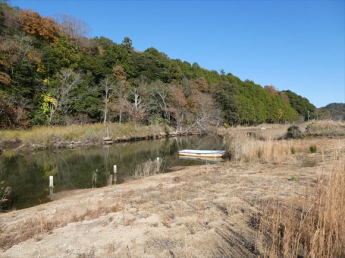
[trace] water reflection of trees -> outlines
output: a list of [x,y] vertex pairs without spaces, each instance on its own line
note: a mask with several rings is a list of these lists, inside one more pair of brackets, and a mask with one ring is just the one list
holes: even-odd
[[[46,197],[49,193],[48,182],[49,175],[54,175],[55,192],[74,189],[97,187],[108,185],[113,182],[113,165],[117,165],[117,183],[121,183],[125,177],[133,173],[137,165],[142,163],[150,159],[170,157],[167,159],[167,167],[170,167],[179,162],[177,154],[178,150],[187,148],[194,149],[218,149],[221,145],[221,138],[210,135],[205,137],[192,136],[158,140],[120,143],[108,146],[102,146],[70,150],[64,150],[44,151],[33,153],[29,153],[14,154],[9,157],[4,157],[0,156],[0,182],[4,185],[12,186],[12,205],[16,207],[26,207],[43,202],[47,201]],[[185,161],[185,165],[193,164],[193,161]]]

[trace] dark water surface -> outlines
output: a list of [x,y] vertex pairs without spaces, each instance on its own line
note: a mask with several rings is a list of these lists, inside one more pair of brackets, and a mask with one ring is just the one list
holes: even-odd
[[214,135],[208,135],[204,136],[191,136],[157,140],[134,142],[119,143],[106,146],[99,146],[80,149],[30,152],[23,152],[19,153],[13,150],[5,151],[0,157],[0,190],[7,186],[12,187],[12,192],[7,201],[1,205],[3,209],[20,209],[29,207],[50,201],[48,197],[50,193],[49,184],[49,176],[54,175],[54,193],[69,190],[96,187],[101,187],[110,184],[109,177],[113,171],[113,165],[117,165],[117,175],[116,184],[122,183],[126,177],[133,175],[135,168],[146,161],[155,159],[158,157],[163,158],[163,172],[169,172],[172,167],[179,166],[201,165],[206,163],[206,161],[196,160],[181,160],[178,156],[178,151],[184,149],[222,149],[222,138]]

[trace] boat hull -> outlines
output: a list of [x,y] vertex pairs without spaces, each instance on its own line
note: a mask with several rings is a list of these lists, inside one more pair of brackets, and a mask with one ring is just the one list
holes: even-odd
[[198,150],[182,150],[184,151],[179,151],[179,155],[182,156],[191,157],[195,157],[202,158],[200,157],[209,158],[222,158],[222,157],[225,153],[225,151],[216,151]]
[[208,163],[215,163],[213,164],[217,163],[225,161],[224,160],[224,159],[217,157],[197,157],[183,156],[179,156],[180,161],[181,160],[196,161],[200,161]]

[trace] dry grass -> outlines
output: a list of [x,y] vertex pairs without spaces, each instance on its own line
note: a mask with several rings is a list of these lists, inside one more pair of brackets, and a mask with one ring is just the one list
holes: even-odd
[[336,136],[345,135],[345,122],[343,121],[324,120],[322,121],[317,121],[309,123],[306,126],[306,133],[310,135],[319,136]]
[[93,209],[87,207],[83,212],[79,214],[75,213],[60,214],[56,214],[52,216],[46,216],[42,215],[27,219],[18,223],[12,229],[11,227],[7,229],[7,234],[3,234],[0,237],[0,248],[5,250],[10,247],[14,245],[22,242],[28,239],[35,238],[40,238],[40,236],[46,233],[51,233],[54,229],[64,227],[69,223],[79,222],[81,221],[94,219],[98,218],[103,215],[114,212],[119,212],[122,208],[118,202],[107,206],[99,206]]
[[[221,133],[224,138],[224,144],[230,159],[235,161],[254,162],[262,162],[267,163],[280,164],[284,162],[296,160],[296,156],[293,155],[300,152],[307,153],[315,153],[319,152],[323,153],[324,143],[322,138],[302,139],[293,139],[285,140],[283,136],[286,134],[286,129],[289,127],[285,125],[280,128],[279,127],[267,128],[264,130],[258,131],[254,131],[251,129],[241,127],[237,128],[230,128]],[[319,121],[314,124],[309,124],[306,128],[310,128],[310,125],[314,126],[318,125],[326,128],[332,128],[327,131],[329,136],[330,132],[334,135],[341,132],[345,133],[345,123],[339,122],[331,122],[329,127],[324,121]],[[300,157],[301,159],[305,159],[307,164],[310,160],[305,157]],[[339,144],[343,140],[339,139]]]
[[[286,134],[287,130],[292,124],[286,124],[282,125],[278,124],[261,124],[263,125],[245,127],[247,126],[240,126],[234,127],[227,129],[222,128],[217,131],[219,135],[225,135],[229,131],[241,131],[251,135],[257,139],[265,140],[272,139],[282,139]],[[305,136],[311,135],[312,136],[345,136],[345,121],[321,120],[319,121],[314,121],[301,123],[296,125],[301,131]]]
[[270,139],[264,140],[258,140],[253,137],[249,135],[245,132],[240,130],[229,130],[224,136],[224,144],[225,144],[227,153],[229,153],[231,160],[240,161],[250,162],[254,162],[258,161],[279,164],[287,160],[298,147],[300,141],[280,140],[274,140]]
[[[345,218],[344,214],[345,206],[345,172],[344,141],[339,139],[337,144],[330,147],[325,144],[326,139],[286,140],[275,140],[271,138],[266,139],[260,136],[259,141],[257,135],[252,135],[244,130],[230,129],[225,134],[224,141],[231,159],[236,161],[255,162],[274,164],[294,164],[304,168],[316,167],[320,168],[318,164],[326,159],[333,165],[326,169],[322,169],[322,173],[318,175],[316,187],[306,186],[308,193],[296,195],[289,199],[282,198],[277,195],[267,199],[257,199],[259,216],[252,218],[258,231],[257,250],[266,257],[345,257]],[[313,128],[313,134],[324,135],[336,134],[342,130],[343,123],[339,122],[325,123],[320,122],[307,126],[307,134]],[[298,178],[292,176],[289,181],[298,183]]]
[[227,134],[230,131],[240,131],[250,135],[257,139],[265,140],[270,139],[276,139],[283,138],[287,131],[287,129],[292,125],[288,124],[284,125],[280,124],[260,124],[262,125],[254,126],[241,126],[233,127],[226,129],[222,128],[217,131],[218,134],[223,135]]
[[[49,148],[54,147],[54,144],[66,142],[72,142],[93,143],[102,144],[103,137],[107,136],[107,128],[102,124],[90,124],[86,125],[59,126],[49,127],[44,126],[40,127],[36,127],[26,130],[4,130],[0,131],[0,139],[6,141],[21,141],[26,146],[34,146],[38,145],[44,148]],[[114,140],[124,140],[147,137],[153,137],[161,135],[164,131],[162,127],[151,125],[153,126],[140,126],[132,124],[109,124],[109,136]]]
[[263,246],[263,252],[266,257],[345,257],[345,218],[344,214],[345,206],[345,159],[339,162],[336,158],[330,172],[319,175],[317,187],[314,191],[314,194],[311,193],[303,198],[301,196],[291,199],[287,205],[276,200],[261,204],[261,209],[263,214],[260,219],[259,234],[259,240]]

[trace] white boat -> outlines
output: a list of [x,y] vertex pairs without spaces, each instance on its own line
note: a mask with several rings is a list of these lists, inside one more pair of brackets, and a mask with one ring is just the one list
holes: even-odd
[[202,157],[217,158],[221,158],[225,153],[225,151],[223,150],[181,150],[183,151],[179,151],[179,155],[181,156],[198,157]]

